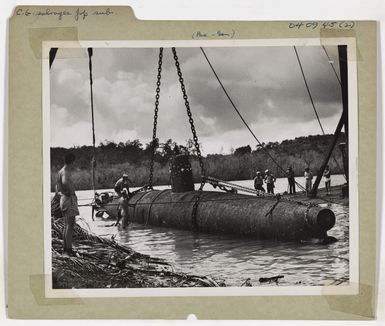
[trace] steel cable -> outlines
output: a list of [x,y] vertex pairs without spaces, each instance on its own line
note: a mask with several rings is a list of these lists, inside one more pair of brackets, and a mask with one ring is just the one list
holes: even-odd
[[[325,133],[316,108],[310,91],[304,72],[298,53],[298,52],[295,45],[294,48],[295,52],[298,62],[303,78],[309,97],[315,114],[321,129],[323,135],[325,135]],[[333,159],[337,166],[340,171],[342,171],[342,170],[339,164],[334,155],[332,155]],[[333,64],[332,66],[333,70],[341,86],[341,83],[335,70]],[[329,56],[327,53],[325,48],[323,47],[324,50],[330,62],[330,60]],[[347,180],[346,176],[344,175],[345,180]]]
[[[202,47],[200,47],[201,50],[212,71],[220,85],[226,96],[242,121],[253,137],[265,152],[281,171],[283,171],[286,176],[286,172],[275,159],[267,150],[256,136],[247,123],[238,109],[228,93],[225,88],[216,72],[209,59]],[[298,187],[304,191],[305,191],[305,189],[302,185],[295,181]]]

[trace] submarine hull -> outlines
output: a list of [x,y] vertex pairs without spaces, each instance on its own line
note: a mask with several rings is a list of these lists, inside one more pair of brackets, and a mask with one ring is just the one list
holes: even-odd
[[[327,238],[327,231],[335,225],[335,215],[331,210],[313,205],[307,205],[299,202],[271,197],[259,197],[247,195],[205,191],[201,193],[196,213],[196,222],[193,221],[193,208],[198,192],[192,191],[176,193],[168,189],[136,193],[128,200],[128,220],[132,222],[149,225],[214,233],[220,233],[235,234],[251,236],[258,239],[295,240],[323,239]],[[117,216],[117,198],[113,201],[102,208],[111,216]]]

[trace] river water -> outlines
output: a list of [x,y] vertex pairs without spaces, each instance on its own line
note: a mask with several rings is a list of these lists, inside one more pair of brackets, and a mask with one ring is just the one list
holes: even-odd
[[[326,245],[306,244],[290,242],[258,240],[238,236],[215,234],[195,233],[190,231],[131,224],[127,230],[119,230],[113,225],[114,221],[95,217],[95,222],[91,218],[91,208],[87,206],[80,207],[80,217],[78,223],[97,235],[109,237],[116,235],[116,241],[129,246],[141,253],[165,259],[173,264],[176,271],[200,275],[208,275],[216,279],[224,280],[228,286],[239,286],[249,277],[253,286],[259,285],[259,277],[285,276],[279,281],[280,285],[311,285],[319,286],[324,285],[347,284],[349,277],[349,221],[348,208],[337,204],[326,203],[323,205],[333,210],[336,215],[336,225],[327,233],[339,240],[335,243]],[[77,191],[79,205],[90,203],[92,196],[92,191]],[[282,192],[287,190],[287,178],[277,179],[275,191]],[[334,186],[345,182],[342,175],[333,175],[331,180]],[[253,180],[232,181],[242,186],[253,187]],[[205,190],[214,190],[211,185],[205,185]],[[295,180],[304,185],[303,177]],[[168,186],[160,186],[155,189],[164,189]]]

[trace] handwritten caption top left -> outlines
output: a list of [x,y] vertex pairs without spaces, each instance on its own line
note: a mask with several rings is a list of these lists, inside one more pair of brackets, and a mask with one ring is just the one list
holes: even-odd
[[57,17],[58,20],[68,19],[72,19],[78,21],[86,20],[88,16],[99,16],[106,17],[116,14],[109,8],[101,10],[92,10],[81,8],[68,9],[62,10],[58,10],[47,8],[44,9],[40,8],[36,8],[32,9],[28,8],[19,8],[16,12],[16,16],[23,17],[37,16],[38,17]]

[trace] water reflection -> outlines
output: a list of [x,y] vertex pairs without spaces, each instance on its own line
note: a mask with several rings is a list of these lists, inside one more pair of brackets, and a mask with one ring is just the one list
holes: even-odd
[[[99,235],[110,236],[116,235],[116,240],[121,243],[129,245],[136,251],[156,257],[163,258],[174,264],[177,271],[202,275],[209,275],[225,281],[227,285],[239,286],[249,277],[254,286],[259,285],[259,278],[285,275],[278,284],[285,285],[321,285],[338,284],[347,280],[349,276],[349,231],[348,208],[334,204],[326,205],[336,213],[336,226],[329,231],[329,235],[337,238],[338,242],[326,245],[302,244],[293,242],[263,241],[229,235],[196,233],[188,231],[132,224],[127,231],[117,230],[112,222],[96,218],[94,223],[90,219],[90,207],[81,207],[81,214],[93,232]],[[275,282],[270,285],[275,287]]]

